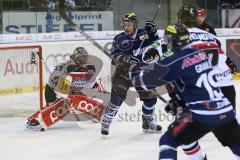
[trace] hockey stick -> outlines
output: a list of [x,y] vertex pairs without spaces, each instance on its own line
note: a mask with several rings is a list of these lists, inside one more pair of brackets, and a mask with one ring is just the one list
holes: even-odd
[[82,35],[90,42],[96,47],[100,50],[107,56],[110,58],[110,54],[95,40],[88,34],[79,28],[66,14],[64,10],[60,9],[59,12],[60,16],[66,21],[69,26],[74,28],[77,31],[75,32],[79,32]]
[[35,53],[36,53],[39,58],[43,63],[48,73],[51,74],[51,72],[45,61],[43,60],[42,55],[38,54],[40,53],[38,52],[32,52],[31,57],[31,64],[35,64],[35,66],[37,62],[35,58]]
[[78,32],[82,35],[90,42],[96,47],[100,50],[107,56],[110,58],[111,57],[109,53],[95,40],[88,34],[84,31],[79,29],[77,26],[74,26],[77,32]]
[[156,97],[157,95],[157,99],[158,97],[163,103],[168,104],[168,101],[159,94],[156,89],[153,89],[152,92]]
[[161,0],[155,13],[153,19],[152,17],[152,21],[154,21],[157,15],[159,10],[161,7],[163,3],[163,0]]
[[[64,99],[63,99],[68,108],[70,112],[75,118],[77,121],[80,121],[80,118],[79,117],[72,106],[73,105],[68,105],[68,102]],[[45,61],[44,61],[42,57],[39,53],[40,52],[36,52],[36,53],[41,61],[43,62],[46,68],[48,73],[51,74],[51,72]],[[32,53],[31,60],[31,64],[36,64],[36,60],[34,56],[34,53]]]
[[[152,21],[153,23],[155,19],[158,13],[158,12],[162,5],[163,1],[164,0],[161,0],[155,13],[152,19]],[[146,39],[148,39],[148,36],[144,36],[144,38],[141,43],[137,51],[137,53],[139,53],[142,46]]]

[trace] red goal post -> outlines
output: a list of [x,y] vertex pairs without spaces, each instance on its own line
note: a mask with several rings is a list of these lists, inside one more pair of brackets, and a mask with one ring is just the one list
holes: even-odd
[[[43,67],[42,62],[40,58],[38,58],[42,56],[42,47],[39,45],[28,45],[24,46],[13,46],[7,47],[9,46],[0,47],[0,75],[1,73],[0,80],[1,85],[0,88],[0,105],[10,106],[11,102],[6,102],[10,100],[13,103],[15,103],[14,100],[18,98],[13,97],[18,95],[21,99],[21,94],[29,94],[30,98],[25,100],[16,102],[20,104],[14,104],[15,106],[20,105],[27,106],[26,101],[30,101],[29,106],[32,104],[37,105],[36,107],[41,110],[43,109]],[[33,92],[37,93],[37,96],[30,96]],[[22,100],[26,97],[22,96]]]

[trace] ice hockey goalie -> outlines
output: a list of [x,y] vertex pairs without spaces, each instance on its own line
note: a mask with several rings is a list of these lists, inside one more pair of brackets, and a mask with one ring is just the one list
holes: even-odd
[[59,64],[55,67],[51,73],[47,84],[45,88],[45,98],[46,104],[43,110],[38,111],[28,118],[26,126],[28,129],[39,130],[43,131],[52,125],[61,120],[69,114],[71,114],[78,121],[89,119],[100,120],[103,112],[105,108],[100,101],[92,99],[84,95],[81,91],[85,87],[89,88],[96,89],[100,92],[104,91],[101,81],[97,78],[94,65],[88,62],[88,52],[82,47],[78,47],[66,62]]

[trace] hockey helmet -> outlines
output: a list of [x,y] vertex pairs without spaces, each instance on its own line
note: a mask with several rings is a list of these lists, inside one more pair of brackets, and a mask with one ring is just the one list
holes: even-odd
[[79,65],[81,64],[85,64],[87,60],[88,53],[86,49],[82,47],[77,47],[74,51],[72,55],[70,55],[70,59],[72,59],[75,63]]
[[122,19],[124,21],[122,22],[127,21],[128,21],[132,22],[136,24],[138,23],[136,14],[134,13],[128,13],[124,15]]
[[170,42],[172,42],[172,48],[176,47],[180,47],[185,45],[189,43],[189,33],[186,26],[183,24],[178,22],[173,25],[168,25],[166,29],[165,28],[164,37]]
[[178,21],[186,25],[193,24],[197,23],[196,22],[197,16],[197,8],[194,6],[192,6],[188,4],[187,4],[183,6],[182,6],[179,10],[177,14],[178,18]]

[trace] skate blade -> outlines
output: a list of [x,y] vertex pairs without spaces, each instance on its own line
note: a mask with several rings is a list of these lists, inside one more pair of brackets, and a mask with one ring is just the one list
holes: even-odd
[[147,129],[143,129],[143,133],[148,134],[155,134],[162,133],[162,130],[159,131]]
[[31,126],[26,124],[25,127],[25,129],[23,130],[28,131],[46,131],[46,129],[41,127],[42,126]]

